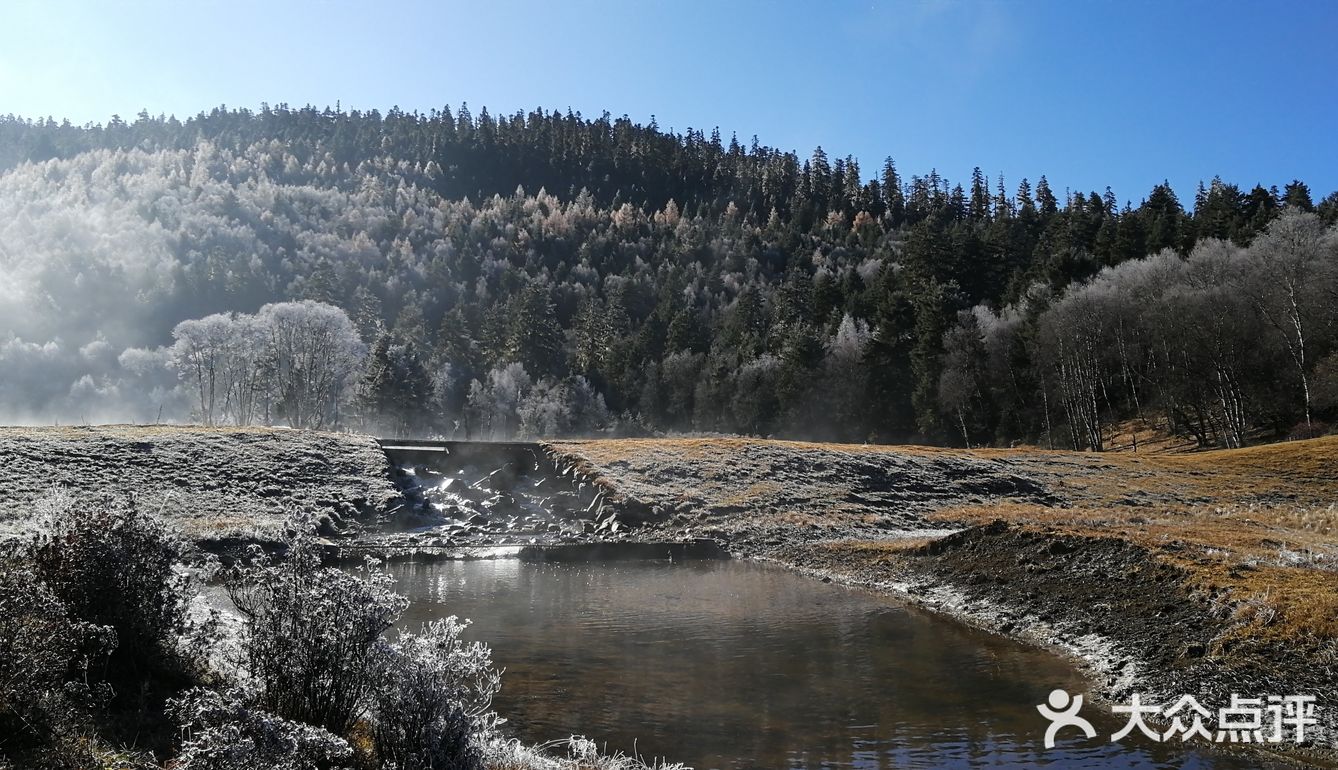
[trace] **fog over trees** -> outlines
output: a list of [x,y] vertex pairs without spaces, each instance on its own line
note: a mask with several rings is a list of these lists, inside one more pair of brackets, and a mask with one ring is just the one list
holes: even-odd
[[1104,192],[1056,191],[1047,179],[904,177],[890,158],[871,179],[854,159],[790,153],[693,129],[678,135],[626,120],[542,111],[496,117],[463,107],[422,114],[303,109],[216,110],[185,121],[149,117],[85,126],[0,118],[0,421],[190,420],[481,438],[668,431],[714,431],[811,438],[1108,448],[1117,423],[1171,430],[1205,444],[1236,446],[1260,437],[1323,431],[1338,414],[1338,192],[1317,201],[1303,182],[1245,188],[1216,179],[1199,187],[1191,211],[1162,183],[1134,205]]

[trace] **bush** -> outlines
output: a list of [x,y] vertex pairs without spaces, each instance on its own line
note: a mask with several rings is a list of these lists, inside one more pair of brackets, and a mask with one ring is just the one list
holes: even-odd
[[86,725],[88,707],[102,694],[83,683],[90,663],[104,656],[116,642],[112,629],[71,621],[59,599],[27,568],[0,564],[0,756],[29,755],[59,743]]
[[374,737],[378,757],[384,770],[474,770],[482,767],[481,735],[490,727],[488,710],[493,696],[500,687],[500,675],[492,666],[490,649],[481,643],[465,643],[460,637],[465,625],[454,617],[425,624],[419,634],[406,634],[383,651],[383,674],[374,693],[375,720]]
[[169,703],[169,712],[182,726],[185,737],[180,754],[172,766],[176,770],[316,770],[350,758],[353,752],[346,741],[320,728],[293,722],[247,706],[241,698],[203,689],[192,689]]
[[233,571],[226,581],[230,597],[247,621],[242,640],[243,666],[256,685],[258,702],[267,710],[284,718],[316,725],[346,738],[365,710],[379,673],[379,640],[407,605],[407,600],[391,591],[392,577],[368,565],[360,577],[338,569],[321,567],[317,547],[307,534],[292,536],[286,558],[275,566],[262,559]]
[[115,629],[117,642],[110,659],[111,679],[136,683],[155,673],[183,670],[185,664],[177,643],[188,630],[187,603],[196,591],[193,577],[178,568],[188,549],[160,520],[141,512],[131,499],[83,508],[68,497],[58,497],[47,505],[46,516],[30,555],[36,573],[75,619]]
[[[140,511],[131,501],[80,507],[69,493],[58,493],[38,504],[39,532],[32,540],[11,548],[0,568],[0,699],[0,746],[9,757],[22,756],[21,766],[54,768],[139,767],[147,761],[144,750],[109,752],[105,744],[132,743],[151,750],[167,748],[172,736],[161,711],[166,697],[197,671],[195,652],[180,645],[184,632],[210,630],[188,622],[187,607],[195,585],[180,563],[188,550],[162,523]],[[195,640],[207,644],[207,634],[198,634]]]

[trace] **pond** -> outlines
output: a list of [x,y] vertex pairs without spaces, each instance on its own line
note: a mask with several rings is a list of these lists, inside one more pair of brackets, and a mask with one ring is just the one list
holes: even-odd
[[683,762],[698,768],[1033,768],[1253,768],[1258,761],[1131,739],[1112,745],[1108,736],[1124,724],[1088,705],[1081,713],[1095,722],[1099,736],[1089,741],[1069,729],[1054,750],[1041,745],[1046,722],[1035,709],[1053,689],[1084,690],[1079,672],[1057,656],[966,627],[870,592],[827,584],[775,567],[740,561],[538,563],[501,559],[391,565],[401,591],[412,599],[404,627],[449,614],[472,619],[469,637],[491,644],[496,664],[506,669],[496,705],[512,734],[529,744],[583,734],[612,750]]

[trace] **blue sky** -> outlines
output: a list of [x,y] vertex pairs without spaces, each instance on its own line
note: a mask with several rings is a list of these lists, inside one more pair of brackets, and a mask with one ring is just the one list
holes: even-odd
[[905,175],[932,169],[964,183],[976,164],[991,176],[1004,173],[1008,187],[1046,173],[1055,189],[1114,190],[1119,200],[1137,202],[1163,178],[1191,205],[1194,185],[1217,174],[1244,187],[1303,179],[1319,199],[1338,187],[1338,2],[1130,1],[998,1],[658,2],[388,0],[380,2],[189,1],[85,2],[6,0],[0,8],[0,112],[103,122],[113,113],[129,118],[142,108],[183,117],[220,104],[256,107],[262,102],[424,110],[467,101],[474,112],[570,107],[592,117],[605,110],[674,129],[715,127],[807,156],[818,143],[833,155],[854,154],[869,175],[891,154]]

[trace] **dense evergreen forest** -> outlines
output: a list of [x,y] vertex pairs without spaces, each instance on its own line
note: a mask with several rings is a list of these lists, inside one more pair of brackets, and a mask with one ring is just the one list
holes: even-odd
[[[1207,445],[1235,446],[1261,437],[1321,432],[1338,410],[1338,191],[1319,200],[1303,182],[1243,187],[1217,179],[1201,184],[1190,209],[1163,183],[1132,206],[1110,191],[1058,191],[1046,180],[904,175],[889,157],[874,174],[819,147],[809,157],[690,129],[681,135],[619,118],[542,111],[494,117],[485,109],[381,113],[279,106],[255,111],[220,108],[184,121],[147,116],[88,126],[7,117],[0,124],[0,413],[12,420],[159,419],[288,423],[464,437],[705,431],[827,439],[1107,448],[1117,423],[1174,432]],[[271,389],[302,376],[301,351],[266,356],[258,339],[299,322],[300,306],[330,322],[318,359],[342,362],[305,404]],[[229,366],[273,375],[203,385]],[[322,311],[323,303],[344,310],[351,332]]]

